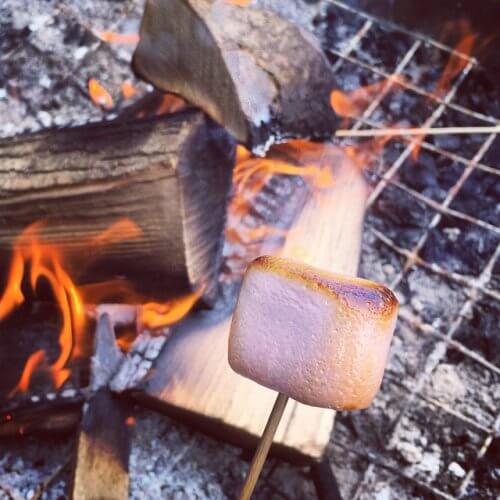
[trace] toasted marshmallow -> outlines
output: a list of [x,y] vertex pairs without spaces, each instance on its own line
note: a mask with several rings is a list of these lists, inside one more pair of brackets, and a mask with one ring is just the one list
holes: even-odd
[[233,317],[229,341],[229,363],[236,372],[267,387],[283,393],[298,401],[309,405],[344,410],[362,409],[369,406],[380,387],[396,322],[399,304],[395,296],[388,288],[367,280],[337,275],[286,259],[266,256],[256,259],[247,269]]

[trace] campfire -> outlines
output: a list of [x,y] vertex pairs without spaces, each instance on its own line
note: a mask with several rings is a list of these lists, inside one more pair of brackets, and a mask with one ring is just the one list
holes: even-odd
[[[472,22],[449,23],[431,37],[388,24],[343,2],[253,2],[219,1],[208,11],[204,1],[175,0],[167,12],[158,1],[105,13],[63,7],[38,15],[21,30],[22,17],[8,17],[0,34],[8,62],[19,54],[19,61],[46,60],[38,70],[42,88],[50,87],[52,104],[40,97],[22,70],[9,62],[0,89],[0,108],[6,112],[0,145],[0,356],[5,370],[0,386],[0,432],[6,453],[16,457],[18,435],[56,443],[60,433],[76,436],[71,450],[42,450],[51,466],[42,476],[27,471],[25,482],[0,461],[0,496],[50,498],[64,487],[76,498],[96,498],[113,488],[115,498],[154,497],[160,493],[140,478],[149,459],[145,442],[165,461],[154,433],[168,421],[145,411],[150,408],[204,434],[181,461],[197,461],[204,447],[226,464],[228,448],[219,449],[219,439],[250,451],[257,444],[275,395],[232,372],[227,364],[227,338],[238,289],[249,262],[261,255],[274,254],[347,275],[360,275],[390,286],[403,305],[382,391],[369,410],[347,414],[329,412],[297,403],[289,404],[275,438],[274,457],[255,497],[267,498],[277,491],[294,498],[337,489],[332,470],[344,498],[388,492],[399,497],[430,494],[445,498],[496,491],[495,452],[498,446],[500,364],[495,353],[499,294],[498,137],[500,97],[481,67],[487,40]],[[209,496],[191,472],[164,487],[169,498],[180,480],[188,497]],[[230,466],[235,472],[213,495],[235,497],[247,457]],[[43,52],[44,37],[67,30],[79,71],[57,43]],[[187,435],[171,430],[180,442],[168,444],[181,450]],[[165,32],[171,37],[170,50],[163,50]],[[305,477],[304,466],[311,467],[312,482]]]

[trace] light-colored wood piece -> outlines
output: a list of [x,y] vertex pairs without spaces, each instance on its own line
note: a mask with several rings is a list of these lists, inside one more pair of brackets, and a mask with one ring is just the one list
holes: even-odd
[[[242,435],[241,445],[250,445],[261,435],[276,397],[276,393],[236,374],[230,369],[227,359],[228,337],[231,319],[229,312],[216,310],[199,313],[179,325],[160,356],[149,379],[141,389],[158,403],[166,403],[166,408],[175,408],[203,418],[212,425],[223,430],[217,434],[229,435],[229,431],[236,431]],[[305,261],[320,268],[349,275],[356,275],[360,251],[362,225],[366,195],[366,185],[358,168],[339,154],[335,162],[333,188],[318,191],[311,195],[289,234],[280,255]],[[311,407],[292,401],[285,409],[282,422],[276,433],[275,442],[306,457],[320,457],[329,441],[333,426],[334,411]],[[249,435],[254,438],[249,442]]]
[[495,126],[467,127],[446,127],[428,128],[424,127],[408,128],[392,128],[370,129],[353,130],[349,129],[345,130],[339,130],[334,134],[338,137],[350,137],[354,138],[379,137],[412,136],[443,135],[457,135],[488,134],[500,134],[500,125]]

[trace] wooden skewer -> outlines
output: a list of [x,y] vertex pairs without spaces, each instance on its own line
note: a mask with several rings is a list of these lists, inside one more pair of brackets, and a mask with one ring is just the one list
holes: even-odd
[[289,398],[284,393],[279,393],[276,400],[266,425],[259,444],[254,456],[244,485],[238,500],[248,500],[250,499],[272,443],[273,439]]
[[414,136],[458,134],[496,134],[500,133],[500,125],[495,126],[469,127],[453,127],[431,128],[420,127],[414,128],[388,128],[378,129],[356,130],[338,130],[335,135],[338,137],[369,137],[392,136]]

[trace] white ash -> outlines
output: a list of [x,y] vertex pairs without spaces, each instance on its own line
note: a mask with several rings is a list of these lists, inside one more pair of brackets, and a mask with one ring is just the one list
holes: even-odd
[[431,377],[429,382],[429,386],[427,394],[447,404],[452,404],[458,400],[462,400],[466,395],[467,389],[462,379],[454,366],[449,364],[441,364],[436,368]]

